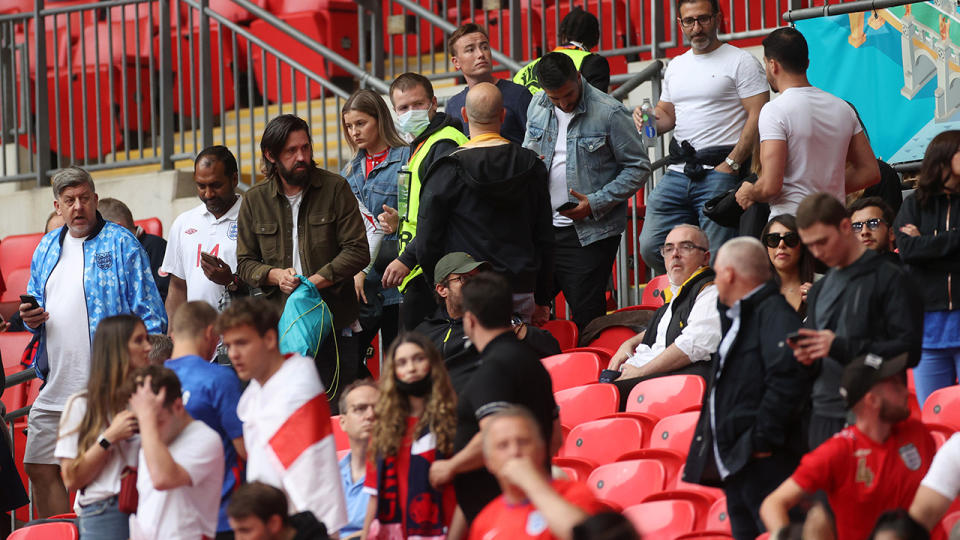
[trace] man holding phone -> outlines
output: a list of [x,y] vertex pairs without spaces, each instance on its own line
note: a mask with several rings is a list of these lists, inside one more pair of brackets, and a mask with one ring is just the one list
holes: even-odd
[[201,151],[196,158],[193,177],[201,204],[177,217],[171,227],[166,253],[160,270],[170,275],[170,284],[165,306],[170,319],[181,304],[190,301],[205,301],[220,311],[229,303],[231,293],[246,289],[236,273],[237,258],[238,217],[242,199],[236,192],[238,181],[237,162],[230,150],[223,146],[211,146]]
[[135,236],[122,226],[104,220],[97,210],[98,197],[90,174],[76,166],[60,170],[51,180],[55,197],[54,207],[64,219],[66,226],[47,233],[41,240],[33,256],[27,294],[21,298],[20,314],[29,331],[39,334],[39,344],[33,365],[38,375],[45,383],[35,401],[28,417],[28,436],[24,457],[25,471],[33,483],[33,498],[40,518],[70,511],[67,493],[61,478],[58,460],[54,455],[60,416],[68,397],[86,388],[90,365],[91,345],[98,323],[106,317],[127,313],[141,317],[149,334],[166,332],[167,320],[162,301],[152,275],[148,256]]

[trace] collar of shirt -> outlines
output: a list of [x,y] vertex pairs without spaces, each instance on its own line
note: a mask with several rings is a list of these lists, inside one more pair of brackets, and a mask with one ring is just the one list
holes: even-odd
[[242,200],[242,196],[237,195],[234,203],[230,208],[230,209],[219,218],[217,218],[207,209],[205,203],[203,206],[203,210],[202,215],[211,221],[211,223],[219,223],[230,220],[235,221],[237,220]]

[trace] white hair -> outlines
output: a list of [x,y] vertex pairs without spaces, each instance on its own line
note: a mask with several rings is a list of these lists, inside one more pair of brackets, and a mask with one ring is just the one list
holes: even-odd
[[718,252],[714,266],[718,270],[729,266],[733,268],[737,275],[755,284],[761,284],[771,278],[769,259],[765,248],[757,238],[742,236],[731,239],[724,243]]

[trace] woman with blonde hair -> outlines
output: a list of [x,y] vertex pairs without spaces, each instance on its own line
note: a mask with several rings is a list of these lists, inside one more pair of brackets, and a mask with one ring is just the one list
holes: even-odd
[[100,322],[95,333],[91,357],[90,374],[86,389],[70,397],[66,403],[59,427],[59,434],[54,454],[59,459],[64,483],[68,490],[78,490],[75,503],[81,537],[102,540],[129,539],[129,515],[121,511],[118,501],[123,477],[137,467],[139,445],[136,418],[126,407],[132,388],[131,375],[137,369],[149,365],[150,343],[145,325],[137,316],[125,314],[109,317]]
[[371,441],[372,462],[368,465],[364,490],[371,495],[362,537],[367,539],[376,518],[378,527],[375,537],[385,539],[414,537],[423,538],[444,538],[456,505],[452,486],[448,485],[441,492],[431,487],[429,480],[430,465],[437,460],[452,454],[456,423],[456,398],[440,353],[426,337],[417,333],[406,333],[397,338],[388,350],[379,383],[380,395],[375,408],[377,419]]

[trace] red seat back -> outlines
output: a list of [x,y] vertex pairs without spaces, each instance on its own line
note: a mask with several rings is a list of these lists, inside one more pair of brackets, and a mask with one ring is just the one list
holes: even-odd
[[592,347],[601,347],[611,349],[616,351],[624,341],[637,335],[637,333],[630,328],[625,326],[615,326],[605,329],[588,345]]
[[677,451],[687,456],[700,413],[696,411],[668,416],[658,422],[650,439],[650,448],[664,448]]
[[671,539],[682,534],[692,532],[696,519],[694,506],[691,502],[682,500],[665,500],[638,504],[627,508],[622,512],[631,522],[643,538],[662,539]]
[[630,451],[638,449],[642,445],[644,438],[643,430],[641,424],[635,420],[627,418],[608,418],[586,422],[574,427],[564,442],[562,456],[568,457],[584,458],[601,465],[614,462],[622,455]]
[[619,393],[615,385],[599,383],[579,386],[555,392],[555,399],[560,410],[560,417],[561,423],[572,428],[584,422],[596,419],[616,412],[619,402]]
[[641,460],[620,461],[599,466],[589,476],[587,484],[597,498],[614,503],[624,508],[640,503],[647,496],[663,489],[666,473],[662,464],[654,460]]
[[705,392],[706,386],[704,379],[696,375],[670,375],[642,381],[635,386],[630,393],[627,401],[626,412],[641,412],[661,418],[687,411],[700,406]]
[[76,540],[80,537],[77,527],[73,522],[61,522],[41,523],[27,526],[12,532],[7,538],[9,540]]
[[922,418],[924,423],[932,423],[944,425],[954,428],[955,430],[960,429],[960,384],[943,388],[937,390],[928,396],[922,408]]
[[162,221],[155,217],[143,219],[134,221],[134,225],[142,227],[146,233],[162,237],[163,235],[163,230]]
[[706,529],[712,531],[731,532],[731,527],[729,517],[727,513],[726,498],[723,497],[714,502],[707,514],[706,523]]
[[565,351],[572,348],[577,347],[579,336],[578,328],[574,322],[567,320],[558,319],[556,320],[551,320],[544,324],[542,328],[548,331],[557,341],[561,350]]
[[588,352],[575,352],[571,353],[564,353],[543,358],[541,361],[550,375],[554,392],[597,382],[599,371],[601,367],[600,359],[596,354]]
[[653,278],[644,286],[641,299],[641,305],[648,307],[659,307],[664,305],[664,290],[669,289],[669,277],[665,274]]
[[330,417],[331,425],[335,440],[336,448],[338,451],[349,450],[350,448],[349,440],[346,434],[340,425],[339,418],[340,420],[340,415],[334,415]]
[[4,278],[4,290],[0,297],[0,302],[20,302],[19,295],[26,294],[30,276],[30,268],[20,268],[12,271]]
[[42,233],[33,233],[35,234],[12,235],[5,237],[0,243],[0,268],[5,278],[10,275],[10,272],[17,269],[29,269],[30,267],[33,254],[43,235]]

